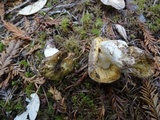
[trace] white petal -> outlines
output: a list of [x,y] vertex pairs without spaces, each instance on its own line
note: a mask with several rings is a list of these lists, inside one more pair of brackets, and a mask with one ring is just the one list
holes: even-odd
[[115,24],[115,26],[119,34],[126,40],[127,40],[127,36],[126,31],[124,27],[118,24]]
[[101,0],[102,3],[106,5],[110,5],[115,8],[119,10],[123,9],[125,7],[125,3],[124,0]]
[[18,14],[23,15],[29,15],[33,14],[37,12],[43,8],[47,1],[48,0],[38,0],[38,1],[31,5],[29,5],[24,8],[20,10]]

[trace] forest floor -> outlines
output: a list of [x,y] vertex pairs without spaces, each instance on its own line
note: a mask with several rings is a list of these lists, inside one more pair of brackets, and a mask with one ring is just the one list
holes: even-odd
[[[126,0],[126,7],[122,10],[118,10],[110,6],[105,5],[99,0],[48,0],[47,4],[38,12],[32,15],[25,16],[17,14],[22,7],[15,7],[24,2],[23,0],[1,0],[0,5],[0,89],[0,116],[2,120],[12,120],[19,114],[23,113],[26,109],[28,102],[26,102],[26,98],[30,98],[31,93],[37,93],[40,100],[40,108],[39,108],[36,120],[151,120],[149,119],[156,120],[160,119],[160,46],[160,1],[156,0]],[[143,79],[127,74],[122,73],[120,79],[114,82],[106,84],[96,82],[88,76],[88,57],[92,40],[97,37],[102,37],[114,40],[121,39],[128,43],[128,45],[138,47],[146,51],[153,57],[155,68],[155,72],[153,76]],[[39,72],[41,62],[45,58],[44,51],[47,41],[53,41],[54,45],[60,50],[69,53],[74,53],[74,69],[70,74],[65,75],[63,79],[55,81],[45,77]],[[118,24],[125,28],[127,35],[127,40],[125,40],[120,36],[113,25]]]

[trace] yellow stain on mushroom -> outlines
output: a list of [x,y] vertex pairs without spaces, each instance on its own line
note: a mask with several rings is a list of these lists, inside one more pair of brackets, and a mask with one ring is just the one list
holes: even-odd
[[[102,83],[110,83],[115,81],[119,79],[120,77],[120,70],[117,66],[113,65],[110,65],[110,61],[109,63],[106,59],[106,62],[103,64],[108,64],[109,67],[107,68],[103,67],[100,65],[98,65],[99,58],[102,58],[98,56],[100,55],[100,42],[107,40],[108,39],[104,39],[100,37],[96,38],[92,41],[92,43],[89,55],[88,68],[88,73],[91,78],[96,81]],[[108,65],[103,65],[106,66]]]
[[53,80],[57,80],[58,81],[62,80],[65,76],[72,72],[74,68],[74,62],[71,54],[68,54],[61,51],[58,51],[58,52],[51,56],[44,59],[41,63],[39,67],[39,70],[42,75],[46,78]]
[[128,46],[126,42],[122,40],[109,40],[104,38],[98,37],[99,38],[95,38],[92,42],[90,51],[89,55],[88,68],[88,73],[91,79],[101,83],[110,83],[115,81],[119,79],[120,77],[121,72],[120,71],[128,73],[136,77],[141,78],[146,78],[152,76],[154,72],[154,67],[153,62],[154,64],[153,58],[144,51],[137,47],[132,46]]

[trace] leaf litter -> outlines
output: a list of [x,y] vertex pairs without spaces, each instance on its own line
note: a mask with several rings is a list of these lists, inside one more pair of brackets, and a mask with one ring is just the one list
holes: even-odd
[[[160,103],[159,94],[160,96],[160,71],[159,48],[160,37],[157,33],[157,29],[153,29],[155,25],[150,23],[150,15],[143,14],[146,18],[147,22],[138,20],[138,15],[149,12],[158,16],[153,10],[160,10],[155,7],[160,3],[156,1],[142,3],[138,2],[133,3],[129,2],[131,4],[135,4],[136,8],[132,11],[127,6],[119,11],[110,6],[106,5],[99,1],[82,1],[78,2],[74,0],[64,1],[55,1],[49,0],[37,9],[31,12],[26,10],[23,16],[17,15],[18,11],[21,11],[22,6],[31,4],[28,0],[10,8],[6,7],[6,2],[0,2],[0,37],[3,49],[0,55],[0,117],[6,119],[12,119],[16,118],[16,115],[24,115],[25,119],[30,115],[30,119],[81,119],[87,120],[120,119],[147,119],[159,119]],[[88,64],[88,56],[92,40],[97,37],[103,37],[113,39],[121,39],[128,43],[129,45],[138,47],[145,50],[150,55],[154,58],[155,66],[155,74],[151,77],[143,80],[128,74],[123,73],[118,81],[110,84],[100,84],[90,79],[87,72]],[[65,52],[74,54],[74,70],[70,74],[65,76],[61,81],[52,81],[48,78],[44,78],[39,72],[39,66],[45,57],[44,52],[46,42],[51,40],[57,49]],[[153,9],[146,8],[142,8],[144,4],[151,7],[153,2],[154,5]],[[59,60],[61,62],[56,65],[57,72],[61,66],[61,63],[67,63]],[[25,99],[30,97],[30,102],[26,104]],[[29,113],[33,107],[33,115]]]

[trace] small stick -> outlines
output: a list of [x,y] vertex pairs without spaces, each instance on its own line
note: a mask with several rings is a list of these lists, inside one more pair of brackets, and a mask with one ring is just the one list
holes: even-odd
[[28,0],[19,5],[7,11],[6,10],[6,14],[7,14],[13,11],[14,10],[15,10],[29,3],[31,0]]
[[84,72],[83,76],[76,82],[73,84],[65,88],[66,90],[72,87],[74,87],[78,85],[87,77],[88,73],[89,72]]

